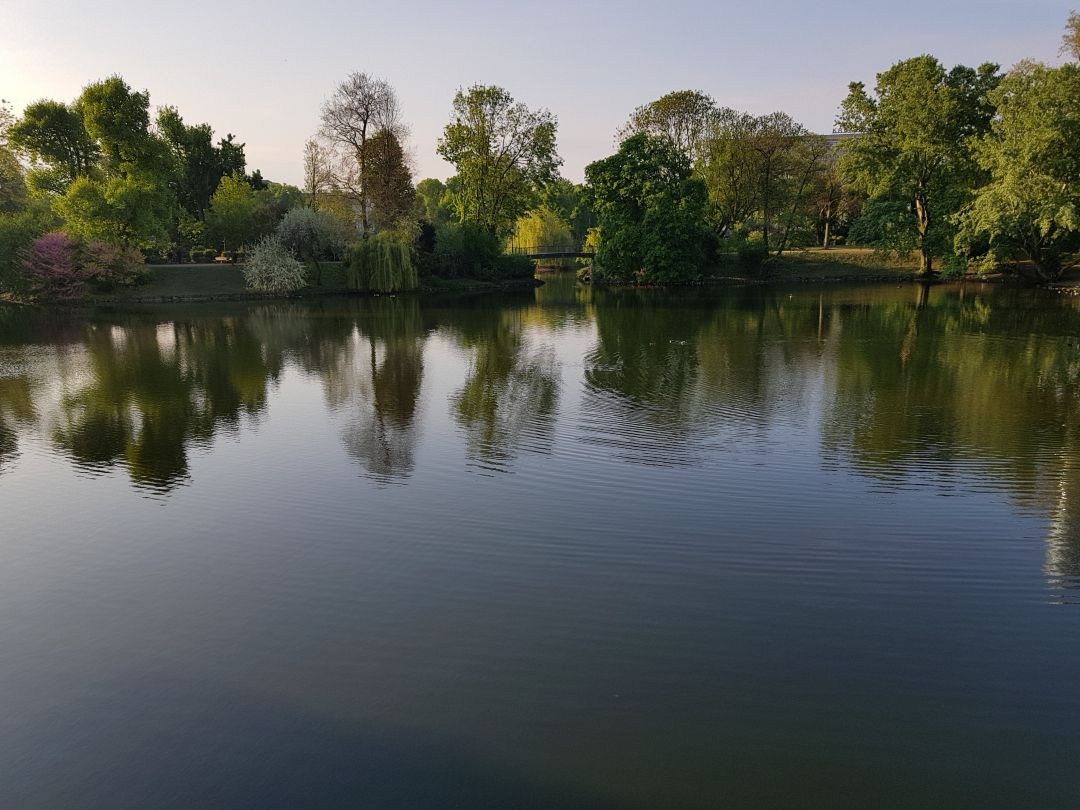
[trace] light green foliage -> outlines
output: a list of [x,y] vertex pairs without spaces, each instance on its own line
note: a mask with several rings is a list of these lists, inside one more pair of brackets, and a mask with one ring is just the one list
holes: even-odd
[[134,176],[117,176],[104,180],[78,177],[64,194],[53,201],[53,209],[65,221],[64,230],[79,239],[88,240],[94,239],[127,246],[135,246],[163,241],[167,238],[167,228],[172,209],[172,199],[169,193],[149,180]]
[[991,94],[991,100],[998,110],[989,133],[977,141],[974,152],[979,165],[990,175],[990,181],[976,192],[973,202],[962,214],[958,243],[962,249],[981,239],[987,240],[993,252],[1001,259],[1025,258],[1031,261],[1034,276],[1041,281],[1055,279],[1062,270],[1062,252],[1080,247],[1080,65],[1070,63],[1054,69],[1032,61],[1018,64]]
[[416,193],[422,211],[421,215],[424,220],[436,226],[450,222],[453,217],[453,211],[450,201],[447,197],[447,185],[435,178],[427,178],[419,182],[416,187]]
[[267,236],[255,245],[241,269],[248,287],[259,292],[278,293],[294,292],[306,286],[307,279],[304,267],[281,242],[276,236]]
[[569,228],[575,243],[580,247],[589,229],[595,226],[596,222],[595,212],[588,205],[583,185],[574,183],[564,178],[559,178],[544,188],[540,196],[542,205],[558,216]]
[[120,76],[115,75],[105,80],[93,83],[84,88],[79,103],[86,131],[97,143],[104,159],[107,172],[111,174],[126,174],[136,167],[148,167],[152,157],[149,110],[149,95],[146,91],[134,92]]
[[698,175],[705,182],[709,200],[707,211],[709,220],[718,234],[725,235],[738,224],[750,217],[759,207],[759,194],[761,185],[759,152],[754,148],[754,136],[759,126],[754,116],[727,108],[715,111],[701,146],[695,168]]
[[599,241],[596,263],[605,274],[616,279],[655,282],[687,280],[697,277],[703,264],[703,237],[706,194],[704,184],[692,175],[689,159],[666,140],[639,133],[624,141],[615,155],[591,164],[586,168],[587,192],[598,219]]
[[387,233],[381,233],[371,238],[359,241],[349,247],[347,261],[347,278],[349,287],[359,291],[387,293],[414,290],[418,286],[417,271],[412,259],[410,245]]
[[79,176],[88,175],[98,156],[98,147],[85,128],[82,110],[78,105],[67,105],[56,101],[42,100],[28,105],[20,119],[8,129],[8,138],[11,146],[24,153],[35,163],[42,163],[53,169],[60,185],[64,186]]
[[556,152],[557,120],[548,110],[531,111],[524,104],[516,103],[507,91],[499,87],[478,85],[456,94],[453,103],[453,120],[446,127],[437,152],[456,167],[462,190],[455,195],[459,222],[477,224],[500,236],[506,236],[519,216],[531,207],[538,189],[555,180],[561,161]]
[[631,115],[629,120],[617,133],[618,140],[623,141],[633,135],[642,133],[666,139],[693,162],[701,156],[701,148],[711,126],[713,117],[717,111],[713,98],[699,91],[684,90],[669,93],[650,103],[637,108]]
[[[520,217],[515,225],[511,243],[514,246],[533,249],[542,248],[552,252],[572,252],[580,249],[580,243],[575,239],[569,227],[564,220],[545,205]],[[573,266],[574,259],[562,259],[560,260],[549,260],[549,264],[561,266]]]
[[870,97],[862,83],[851,83],[838,123],[845,131],[863,133],[846,145],[840,166],[869,197],[865,214],[853,234],[882,249],[902,253],[918,250],[924,276],[933,273],[933,260],[951,254],[954,230],[953,215],[962,207],[979,174],[968,147],[969,139],[988,130],[992,110],[986,98],[1000,79],[996,65],[985,64],[976,70],[959,66],[949,72],[932,56],[921,56],[898,63],[877,78],[875,95]]
[[1061,53],[1070,57],[1075,61],[1080,62],[1080,13],[1072,10],[1067,19],[1066,30],[1063,36],[1062,41]]
[[240,248],[253,242],[257,234],[256,212],[258,207],[254,190],[244,177],[237,172],[221,179],[220,185],[211,198],[210,208],[206,218],[207,236],[211,238],[214,244],[220,244],[223,250]]

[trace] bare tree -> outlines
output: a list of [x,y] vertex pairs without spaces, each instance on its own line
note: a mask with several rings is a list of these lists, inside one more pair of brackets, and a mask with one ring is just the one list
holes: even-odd
[[[362,230],[365,237],[370,233],[370,220],[366,149],[368,139],[379,131],[389,131],[402,143],[408,133],[402,122],[396,93],[390,84],[384,80],[358,71],[347,77],[324,104],[322,110],[322,135],[342,150],[343,161],[338,161],[338,168],[345,171],[346,176],[336,178],[342,188],[351,188],[356,194],[361,216]],[[356,169],[345,166],[350,158]]]
[[334,157],[331,149],[313,137],[304,144],[304,190],[308,197],[308,203],[311,208],[317,209],[321,197],[333,189],[334,184],[333,161]]

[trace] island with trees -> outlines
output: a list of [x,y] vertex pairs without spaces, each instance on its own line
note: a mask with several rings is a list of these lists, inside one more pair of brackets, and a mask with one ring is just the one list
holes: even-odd
[[[18,112],[0,103],[0,297],[22,303],[130,298],[404,292],[409,290],[534,283],[536,247],[553,246],[595,257],[581,272],[595,284],[680,284],[735,278],[797,278],[819,267],[873,276],[871,269],[926,279],[995,274],[1037,283],[1059,282],[1076,264],[1080,243],[1080,14],[1068,17],[1060,65],[1025,59],[1005,72],[995,63],[949,66],[926,54],[897,62],[868,83],[851,82],[830,135],[815,134],[782,111],[759,116],[724,107],[702,90],[678,90],[636,108],[616,134],[617,150],[587,166],[583,185],[561,177],[557,118],[547,109],[529,107],[499,85],[476,85],[458,90],[436,152],[455,167],[452,178],[415,180],[408,158],[409,128],[395,89],[384,79],[357,71],[329,92],[315,133],[303,148],[303,188],[272,181],[248,166],[244,143],[206,123],[189,123],[174,106],[152,107],[150,95],[115,75],[89,84],[70,102],[42,98]],[[576,268],[573,258],[554,263]]]

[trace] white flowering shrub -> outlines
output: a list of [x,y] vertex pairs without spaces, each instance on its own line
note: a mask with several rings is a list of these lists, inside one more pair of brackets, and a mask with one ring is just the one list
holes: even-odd
[[306,269],[274,235],[263,238],[251,251],[242,268],[247,286],[254,290],[262,292],[283,293],[296,291],[307,285]]

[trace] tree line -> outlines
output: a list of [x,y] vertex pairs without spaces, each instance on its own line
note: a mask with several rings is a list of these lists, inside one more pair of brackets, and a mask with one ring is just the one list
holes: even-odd
[[174,106],[151,109],[149,92],[133,90],[119,75],[87,85],[74,101],[39,100],[18,115],[0,103],[0,288],[49,297],[138,282],[143,262],[247,258],[249,284],[281,292],[320,282],[313,261],[346,260],[352,279],[377,279],[387,289],[407,289],[420,278],[511,279],[531,276],[532,264],[507,252],[508,245],[567,245],[596,251],[594,278],[652,282],[701,279],[730,261],[753,266],[796,247],[844,242],[917,257],[922,274],[1006,267],[1044,282],[1059,277],[1080,245],[1080,15],[1070,15],[1059,67],[1026,60],[1004,73],[994,63],[948,68],[928,54],[902,61],[879,74],[873,87],[851,83],[831,135],[816,135],[784,112],[754,115],[724,107],[701,90],[676,91],[635,109],[617,133],[618,152],[588,165],[583,186],[560,177],[556,117],[547,109],[531,109],[499,86],[477,85],[457,91],[436,151],[456,168],[452,178],[414,180],[409,158],[409,130],[396,91],[387,80],[357,71],[335,86],[323,105],[317,133],[303,147],[304,189],[269,181],[247,167],[245,148],[232,134],[217,139],[210,124],[188,124]]

